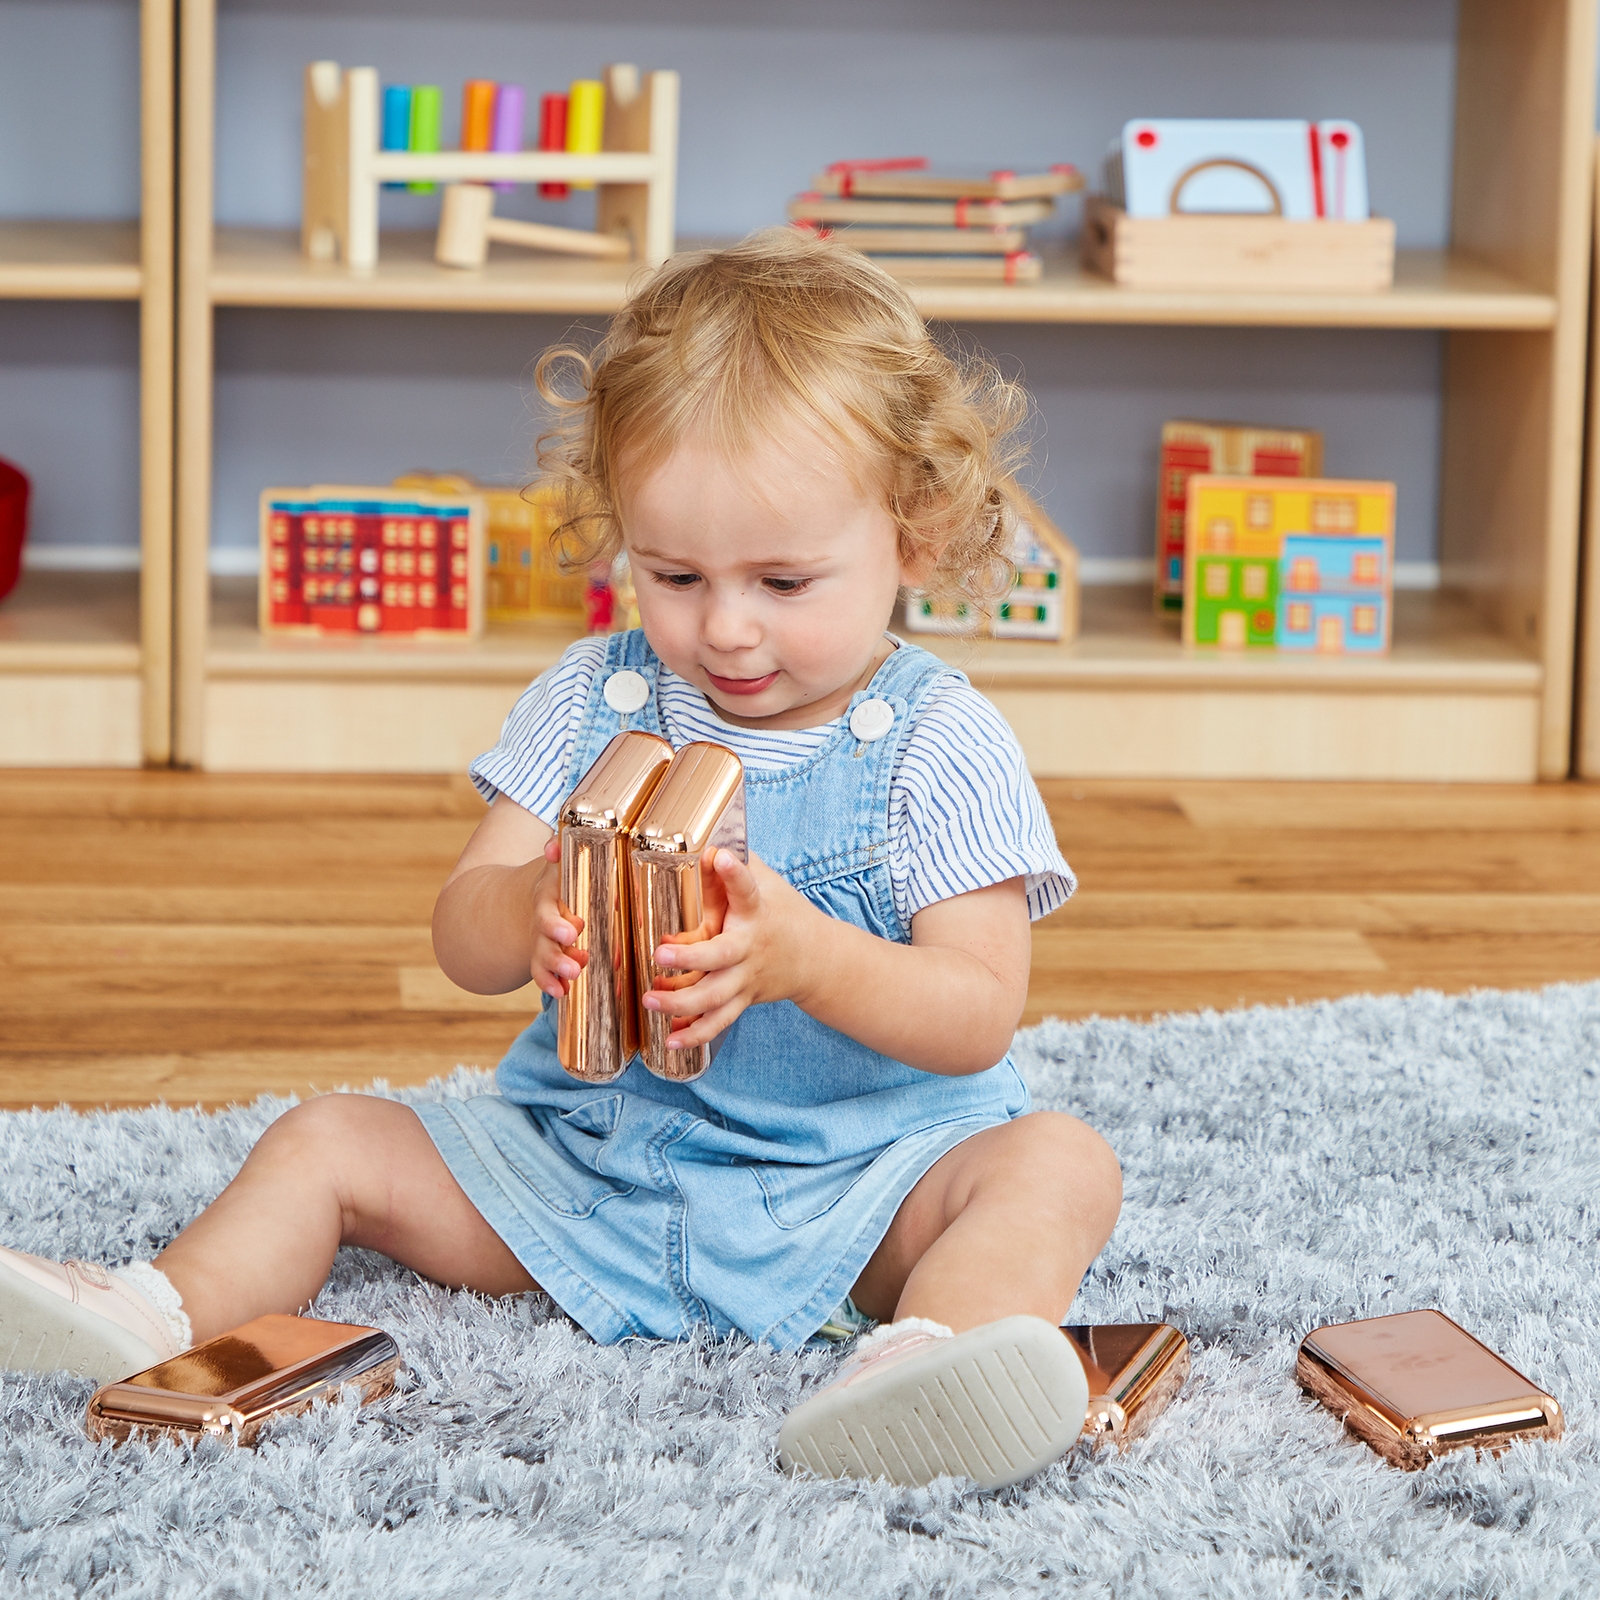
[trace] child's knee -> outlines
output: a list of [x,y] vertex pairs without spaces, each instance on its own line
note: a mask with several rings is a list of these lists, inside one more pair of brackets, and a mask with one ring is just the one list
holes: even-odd
[[1009,1126],[1017,1131],[1019,1165],[1027,1171],[1026,1183],[1046,1203],[1055,1202],[1076,1221],[1099,1225],[1108,1238],[1121,1207],[1122,1177],[1119,1159],[1105,1139],[1085,1122],[1064,1112],[1038,1111],[1019,1118]]
[[317,1096],[288,1110],[265,1130],[252,1153],[252,1157],[297,1167],[311,1168],[330,1174],[337,1172],[362,1146],[370,1132],[374,1107],[392,1105],[369,1096],[337,1093]]

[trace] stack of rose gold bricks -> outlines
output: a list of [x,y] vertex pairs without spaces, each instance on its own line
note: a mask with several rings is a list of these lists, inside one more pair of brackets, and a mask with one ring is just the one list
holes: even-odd
[[673,1019],[641,1005],[645,992],[683,987],[697,981],[696,973],[662,970],[654,957],[664,940],[679,945],[707,940],[719,930],[726,899],[711,863],[721,847],[747,858],[742,763],[721,745],[696,741],[674,755],[669,743],[653,734],[629,730],[615,736],[564,803],[559,817],[562,903],[582,923],[575,947],[588,958],[557,1006],[558,1056],[567,1072],[587,1082],[609,1082],[623,1073],[636,1053],[658,1077],[685,1081],[699,1077],[710,1064],[716,1044],[667,1049]]

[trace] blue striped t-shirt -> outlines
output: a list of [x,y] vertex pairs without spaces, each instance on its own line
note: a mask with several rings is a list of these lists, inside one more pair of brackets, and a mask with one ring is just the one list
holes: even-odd
[[[892,771],[889,798],[889,869],[896,910],[905,923],[927,905],[1016,877],[1025,879],[1030,917],[1037,920],[1063,905],[1077,884],[1060,850],[1046,809],[1010,726],[983,696],[953,675],[929,688]],[[607,639],[596,635],[576,642],[522,694],[506,720],[498,745],[470,765],[471,778],[487,800],[502,793],[555,828],[573,745],[594,680],[604,661]],[[697,689],[662,665],[657,700],[673,747],[705,739],[731,748],[751,771],[771,770],[800,764],[825,742],[836,724],[797,730],[757,730],[725,723]]]

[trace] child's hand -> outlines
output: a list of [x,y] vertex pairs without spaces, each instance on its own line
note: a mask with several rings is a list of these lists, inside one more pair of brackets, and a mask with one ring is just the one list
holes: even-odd
[[[531,977],[543,993],[558,999],[566,996],[570,982],[578,977],[588,958],[587,952],[572,948],[583,929],[583,919],[573,914],[559,900],[559,876],[530,863],[530,870],[537,872],[532,909],[534,943],[530,966]],[[544,847],[544,862],[559,865],[561,851],[559,837],[552,837]]]
[[753,855],[747,865],[729,850],[717,850],[713,867],[728,900],[720,932],[704,942],[662,944],[654,954],[658,966],[705,975],[685,988],[650,990],[643,999],[644,1008],[676,1018],[696,1018],[690,1025],[673,1030],[667,1048],[679,1049],[707,1043],[728,1028],[749,1005],[797,996],[810,921],[823,916],[788,883]]

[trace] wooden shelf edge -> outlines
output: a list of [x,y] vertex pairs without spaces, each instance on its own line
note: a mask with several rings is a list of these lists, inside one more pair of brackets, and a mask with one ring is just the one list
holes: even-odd
[[88,219],[0,219],[0,298],[55,300],[122,300],[139,298],[143,293],[144,277],[140,257],[140,224],[135,221],[104,221]]
[[51,674],[138,676],[142,665],[142,654],[138,644],[42,643],[0,643],[0,677]]
[[[1365,294],[1120,288],[1078,266],[1075,256],[1049,252],[1042,280],[1026,285],[920,282],[905,286],[924,315],[939,320],[1028,323],[1299,326],[1534,331],[1553,329],[1558,314],[1555,296],[1523,287],[1468,255],[1441,251],[1400,251],[1395,289]],[[643,270],[636,264],[596,264],[518,254],[494,256],[482,272],[461,272],[432,264],[430,235],[386,233],[378,267],[367,274],[302,260],[294,236],[280,230],[227,230],[220,232],[207,283],[213,305],[296,308],[437,310],[607,315],[624,304],[631,281]],[[685,240],[683,249],[727,241]]]
[[143,292],[143,276],[139,267],[86,267],[72,263],[22,265],[0,264],[0,299],[41,300],[85,300],[126,301],[139,299]]

